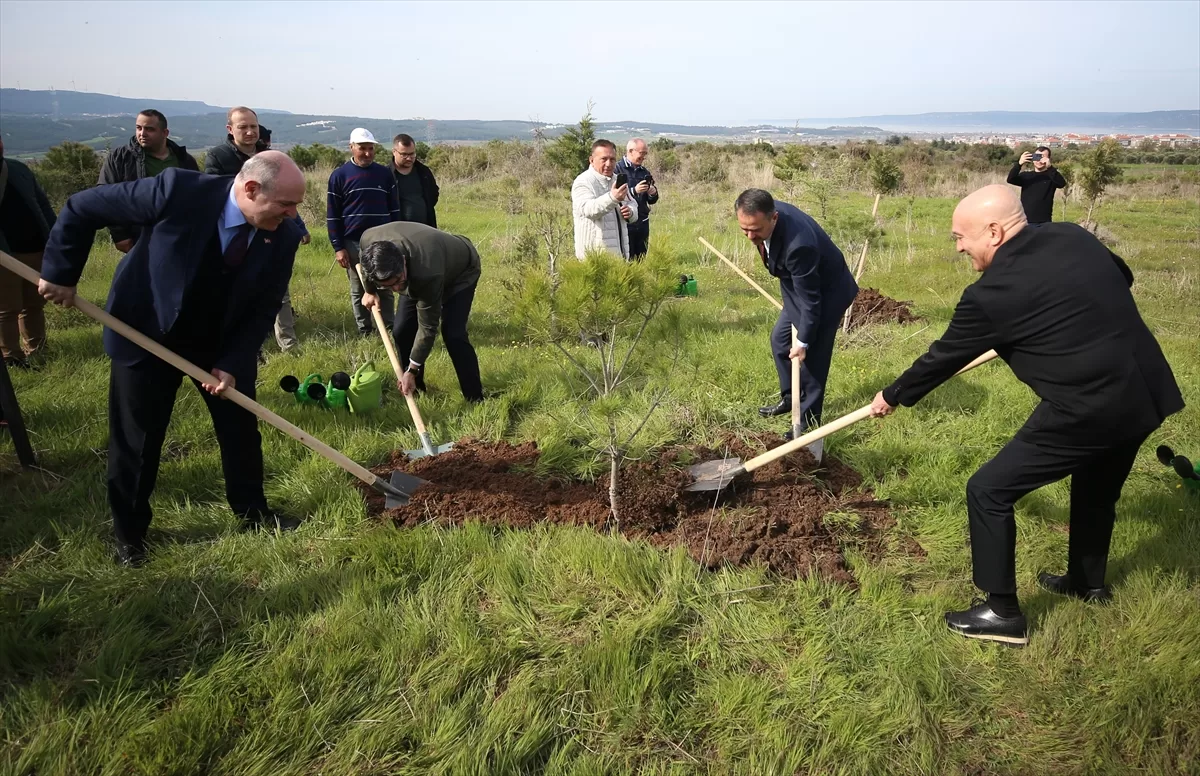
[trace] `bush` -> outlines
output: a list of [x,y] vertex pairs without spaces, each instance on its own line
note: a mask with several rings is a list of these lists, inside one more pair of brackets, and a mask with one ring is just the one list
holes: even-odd
[[724,158],[717,154],[701,154],[691,162],[691,166],[688,171],[688,179],[695,184],[727,184],[730,177]]
[[657,157],[657,166],[663,173],[673,173],[679,171],[681,164],[678,154],[673,150],[669,150],[660,152]]
[[346,161],[346,153],[330,146],[318,143],[313,143],[308,146],[295,145],[288,152],[289,157],[303,170],[310,170],[320,167],[327,167],[331,169],[341,165]]
[[46,156],[39,162],[30,166],[46,194],[56,212],[60,210],[70,196],[78,192],[96,185],[98,180],[101,167],[101,158],[92,148],[80,143],[68,141],[49,149]]

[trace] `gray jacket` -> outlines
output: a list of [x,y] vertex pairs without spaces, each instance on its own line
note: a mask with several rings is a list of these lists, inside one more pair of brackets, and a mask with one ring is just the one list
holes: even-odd
[[464,236],[447,233],[420,223],[399,221],[368,228],[360,237],[360,251],[375,241],[387,240],[399,246],[408,256],[407,266],[408,284],[404,294],[415,300],[419,327],[410,357],[415,363],[424,364],[433,346],[440,324],[443,303],[452,296],[477,284],[481,274],[480,257],[474,245]]

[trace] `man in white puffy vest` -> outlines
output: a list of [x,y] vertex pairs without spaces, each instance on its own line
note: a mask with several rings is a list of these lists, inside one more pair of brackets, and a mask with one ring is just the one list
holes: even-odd
[[573,213],[575,254],[578,259],[584,259],[589,251],[600,249],[612,252],[627,260],[630,256],[628,225],[638,220],[638,206],[626,183],[619,186],[613,176],[617,160],[617,150],[611,141],[600,139],[593,142],[588,168],[575,178],[572,187],[572,207]]

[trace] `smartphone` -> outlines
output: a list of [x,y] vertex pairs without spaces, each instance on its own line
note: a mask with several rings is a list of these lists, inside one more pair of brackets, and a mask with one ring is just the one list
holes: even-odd
[[616,180],[616,187],[627,186],[628,178],[626,173],[622,172],[617,175]]
[[1034,153],[1031,158],[1032,161],[1037,161],[1041,160],[1043,155],[1040,153]]

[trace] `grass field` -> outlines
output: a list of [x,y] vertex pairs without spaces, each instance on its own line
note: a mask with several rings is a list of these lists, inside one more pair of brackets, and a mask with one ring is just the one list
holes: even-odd
[[[1148,440],[1124,491],[1108,570],[1116,601],[1101,609],[1038,591],[1036,573],[1065,568],[1068,485],[1061,482],[1030,495],[1018,507],[1017,577],[1033,640],[1023,651],[970,641],[948,633],[940,617],[973,597],[964,500],[965,479],[1012,435],[1035,404],[1034,396],[998,362],[948,383],[917,406],[831,436],[826,449],[861,471],[876,495],[892,502],[900,532],[918,540],[927,558],[896,553],[874,563],[851,553],[859,591],[817,579],[781,580],[755,568],[702,573],[688,557],[583,529],[394,528],[369,519],[351,478],[268,426],[263,431],[271,504],[307,519],[298,533],[276,538],[239,534],[225,505],[214,433],[194,389],[181,389],[156,492],[150,563],[137,571],[114,566],[104,490],[107,366],[96,326],[76,311],[50,310],[53,355],[42,370],[14,377],[41,468],[22,474],[6,441],[0,453],[0,773],[31,774],[1031,774],[1200,773],[1200,500],[1153,458],[1158,443],[1200,457],[1200,207],[1192,187],[1170,198],[1123,196],[1095,213],[1136,275],[1134,293],[1190,404]],[[786,427],[760,419],[754,409],[777,394],[767,338],[775,311],[696,242],[702,235],[768,285],[729,211],[742,179],[720,189],[665,187],[652,238],[699,280],[700,297],[681,301],[688,335],[672,392],[643,437],[647,447]],[[485,275],[471,324],[487,389],[500,395],[478,407],[465,404],[440,344],[426,369],[432,393],[422,402],[434,438],[537,439],[553,470],[594,477],[604,466],[566,441],[578,433],[582,386],[550,348],[529,346],[509,314],[503,283],[518,271],[509,257],[534,199],[516,205],[507,184],[442,182],[441,227],[471,236],[484,255]],[[923,323],[862,329],[839,337],[825,411],[827,421],[864,404],[939,336],[972,272],[948,238],[953,199],[891,199],[879,206],[886,235],[872,247],[863,284],[912,302]],[[297,357],[274,351],[260,374],[260,398],[270,407],[367,466],[419,444],[394,391],[382,413],[366,418],[302,410],[275,387],[280,376],[353,367],[369,356],[387,369],[380,342],[356,338],[345,281],[322,234],[300,252],[291,289],[304,351]],[[117,254],[97,246],[79,291],[103,301]],[[858,194],[839,198],[835,208],[869,210],[870,199]]]

